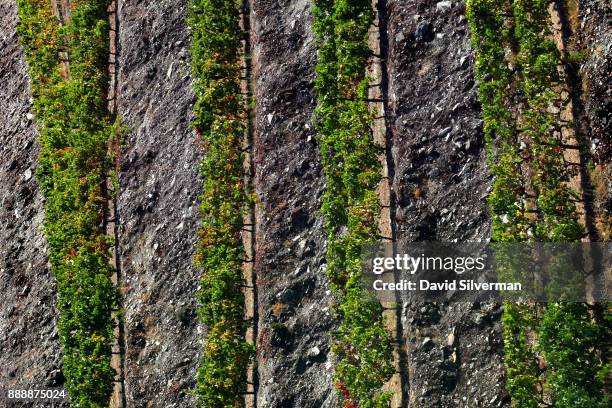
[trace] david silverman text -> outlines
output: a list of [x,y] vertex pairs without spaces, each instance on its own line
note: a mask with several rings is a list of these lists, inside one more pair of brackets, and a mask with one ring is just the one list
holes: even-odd
[[398,282],[384,282],[381,280],[376,280],[372,283],[375,291],[414,291],[419,290],[424,291],[488,291],[492,290],[499,291],[518,291],[522,290],[522,285],[518,282],[477,282],[473,280],[446,280],[443,282],[431,282],[427,280],[419,280],[417,290],[417,281],[401,280]]

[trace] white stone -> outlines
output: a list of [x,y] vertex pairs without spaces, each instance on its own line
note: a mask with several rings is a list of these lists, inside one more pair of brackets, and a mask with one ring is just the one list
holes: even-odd
[[445,11],[451,8],[452,6],[452,5],[451,1],[441,1],[436,4],[436,11]]

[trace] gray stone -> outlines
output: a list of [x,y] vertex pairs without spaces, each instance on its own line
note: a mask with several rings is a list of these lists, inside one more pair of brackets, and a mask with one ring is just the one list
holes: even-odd
[[449,10],[452,6],[452,2],[450,1],[442,1],[437,3],[436,4],[436,11],[440,11],[443,12]]

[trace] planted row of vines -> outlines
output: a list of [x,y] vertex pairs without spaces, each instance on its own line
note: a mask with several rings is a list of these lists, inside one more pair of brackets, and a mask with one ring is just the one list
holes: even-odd
[[104,215],[108,196],[106,179],[113,169],[113,156],[108,145],[117,135],[117,126],[107,107],[109,43],[108,0],[72,0],[70,12],[60,18],[48,0],[18,0],[19,23],[18,33],[28,64],[34,102],[32,108],[38,126],[40,151],[37,175],[45,203],[44,231],[48,242],[51,268],[57,283],[58,331],[64,354],[63,371],[73,407],[108,407],[115,372],[111,367],[111,349],[113,342],[113,311],[118,305],[116,291],[111,281],[113,269],[110,263],[112,238],[106,235]]
[[201,225],[199,231],[199,244],[196,254],[196,262],[202,270],[198,299],[200,305],[199,316],[208,330],[198,372],[198,381],[196,392],[200,407],[235,407],[244,405],[244,395],[247,390],[247,370],[254,354],[254,345],[245,339],[249,322],[244,318],[245,305],[243,267],[245,251],[241,233],[244,228],[244,215],[248,213],[252,205],[252,200],[245,185],[243,140],[248,123],[248,114],[240,90],[243,31],[240,26],[240,3],[235,0],[190,0],[188,25],[191,29],[191,51],[196,98],[193,125],[201,140],[203,147],[201,170],[204,180],[203,192],[200,197]]
[[378,300],[370,297],[362,287],[361,277],[362,245],[378,241],[378,225],[381,209],[376,189],[381,180],[382,169],[379,158],[383,149],[373,141],[372,127],[374,115],[368,108],[367,89],[370,79],[365,75],[368,58],[371,54],[368,44],[368,30],[375,19],[370,0],[314,0],[314,14],[318,48],[315,85],[318,105],[315,112],[316,127],[325,177],[325,190],[322,197],[322,213],[326,219],[328,276],[337,299],[336,310],[340,325],[334,333],[332,350],[337,359],[335,378],[340,400],[345,407],[388,407],[392,395],[381,390],[394,372],[391,337],[384,325],[381,305]]
[[[561,119],[560,112],[568,101],[563,72],[564,61],[552,38],[547,0],[468,0],[467,15],[476,56],[476,75],[478,79],[490,168],[495,177],[489,203],[493,219],[492,240],[499,242],[534,241],[541,242],[579,242],[586,235],[576,205],[582,198],[569,182],[579,170],[575,163],[568,163],[564,154],[565,149],[579,149],[586,154],[583,143],[568,139],[565,129],[574,125]],[[594,306],[584,303],[565,302],[544,304],[506,303],[502,319],[507,377],[506,387],[515,407],[536,408],[542,406],[594,408],[609,406],[609,400],[604,391],[604,381],[610,366],[605,360],[606,343],[610,336],[610,316],[601,320],[594,319]]]

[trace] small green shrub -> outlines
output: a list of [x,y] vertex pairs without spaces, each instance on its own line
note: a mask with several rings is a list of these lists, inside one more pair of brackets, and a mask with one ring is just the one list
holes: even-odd
[[[104,185],[112,170],[113,157],[109,150],[109,141],[117,136],[117,128],[107,108],[108,67],[108,0],[72,1],[72,19],[63,27],[53,14],[50,3],[45,0],[18,0],[19,20],[18,33],[28,64],[41,149],[37,176],[45,202],[44,229],[48,244],[52,271],[57,282],[58,331],[64,351],[63,370],[72,405],[76,407],[108,407],[115,372],[110,365],[113,336],[112,310],[117,307],[117,295],[111,281],[110,251],[113,241],[104,230],[104,209],[108,198]],[[61,67],[60,52],[68,56],[67,64]]]
[[[564,108],[560,93],[563,87],[558,68],[561,58],[551,38],[546,0],[468,0],[467,14],[472,36],[472,44],[476,51],[476,75],[479,81],[485,133],[489,152],[490,166],[495,178],[489,202],[493,218],[493,241],[534,241],[579,242],[585,229],[579,222],[575,204],[578,194],[567,184],[577,171],[565,162],[563,155],[562,127],[566,126],[550,107]],[[597,356],[602,347],[601,334],[610,332],[592,321],[586,305],[578,303],[555,303],[544,305],[505,303],[503,327],[507,376],[506,387],[516,407],[539,407],[543,402],[543,390],[550,391],[555,406],[606,407],[608,403],[602,392],[603,384],[598,373],[605,370]],[[510,70],[505,51],[516,53],[515,69]],[[540,357],[549,365],[544,371],[539,368]]]
[[315,0],[314,10],[318,49],[316,86],[318,104],[315,114],[318,138],[326,185],[322,198],[322,213],[326,219],[328,276],[338,298],[336,310],[341,324],[334,336],[332,350],[339,360],[335,376],[341,401],[347,406],[372,407],[388,407],[391,395],[380,390],[393,374],[393,361],[391,339],[382,319],[382,307],[376,299],[369,297],[362,287],[361,278],[362,245],[376,241],[380,211],[380,203],[375,191],[381,179],[382,170],[379,157],[383,149],[374,143],[371,127],[374,119],[366,101],[369,78],[365,77],[367,60],[370,53],[367,42],[369,29],[373,21],[373,12],[370,1],[341,1]]
[[205,345],[200,362],[196,392],[200,406],[213,408],[243,406],[247,383],[247,368],[254,354],[254,346],[245,340],[248,323],[244,318],[245,299],[242,290],[244,283],[242,266],[245,255],[241,234],[244,225],[243,218],[252,204],[244,182],[243,155],[242,143],[249,116],[240,93],[240,69],[243,33],[239,25],[240,13],[239,2],[223,0],[190,0],[188,24],[191,28],[191,50],[196,99],[193,124],[203,143],[205,154],[200,166],[204,181],[200,202],[201,223],[195,261],[202,268],[199,296],[201,322],[208,328]]
[[606,321],[606,326],[596,324],[592,319],[588,306],[582,303],[570,302],[549,304],[543,317],[539,333],[540,343],[550,370],[549,381],[556,408],[604,408],[610,406],[610,399],[604,392],[604,382],[601,374],[610,369],[610,363],[606,362],[602,370],[600,357],[592,351],[605,350],[609,347],[610,320]]

